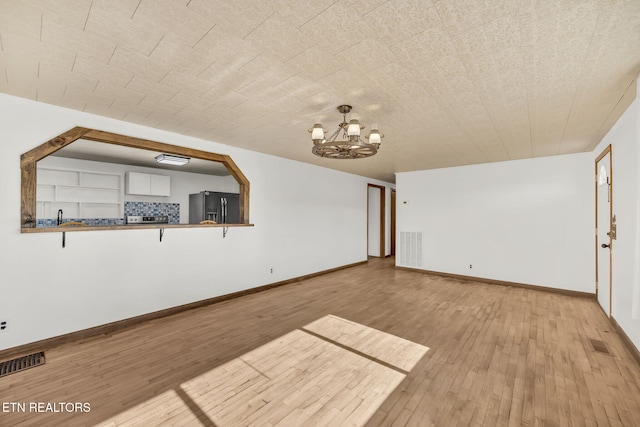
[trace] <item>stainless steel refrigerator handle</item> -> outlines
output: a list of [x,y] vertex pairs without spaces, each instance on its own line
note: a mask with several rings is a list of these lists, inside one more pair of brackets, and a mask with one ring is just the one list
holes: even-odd
[[223,224],[227,222],[227,202],[226,198],[222,198],[221,200],[222,204],[222,210],[223,220],[222,222]]

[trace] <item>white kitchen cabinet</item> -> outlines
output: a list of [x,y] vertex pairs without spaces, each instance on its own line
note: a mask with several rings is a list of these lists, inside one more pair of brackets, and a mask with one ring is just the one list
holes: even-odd
[[126,172],[126,194],[143,195],[150,195],[150,174],[133,172]]
[[159,175],[133,172],[126,172],[126,194],[131,195],[142,195],[165,196],[170,196],[170,176]]
[[170,196],[170,176],[152,174],[150,181],[150,187],[151,195],[162,196]]

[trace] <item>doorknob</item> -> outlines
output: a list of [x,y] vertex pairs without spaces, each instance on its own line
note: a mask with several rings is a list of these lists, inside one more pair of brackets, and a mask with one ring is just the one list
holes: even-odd
[[603,243],[602,245],[601,243],[601,247],[604,248],[610,248],[610,245],[608,244]]

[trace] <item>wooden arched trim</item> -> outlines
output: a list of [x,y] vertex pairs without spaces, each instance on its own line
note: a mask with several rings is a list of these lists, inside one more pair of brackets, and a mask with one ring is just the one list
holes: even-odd
[[[37,162],[66,146],[79,139],[90,140],[98,142],[161,152],[222,163],[239,185],[240,201],[240,216],[242,225],[249,225],[249,203],[250,185],[248,180],[230,156],[133,137],[81,127],[76,127],[49,140],[37,147],[21,155],[21,229],[25,232],[35,228],[36,214]],[[190,225],[175,225],[173,227],[186,227]]]

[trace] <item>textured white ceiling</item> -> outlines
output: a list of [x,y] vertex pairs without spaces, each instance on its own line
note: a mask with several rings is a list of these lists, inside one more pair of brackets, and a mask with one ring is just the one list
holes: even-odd
[[[640,0],[227,0],[0,0],[0,92],[364,175],[392,182],[396,172],[554,155],[592,150],[633,99],[634,80],[640,69]],[[332,160],[313,157],[308,129],[318,117],[331,132],[341,118],[335,107],[345,103],[353,105],[363,124],[378,123],[385,136],[379,155],[363,160]]]

